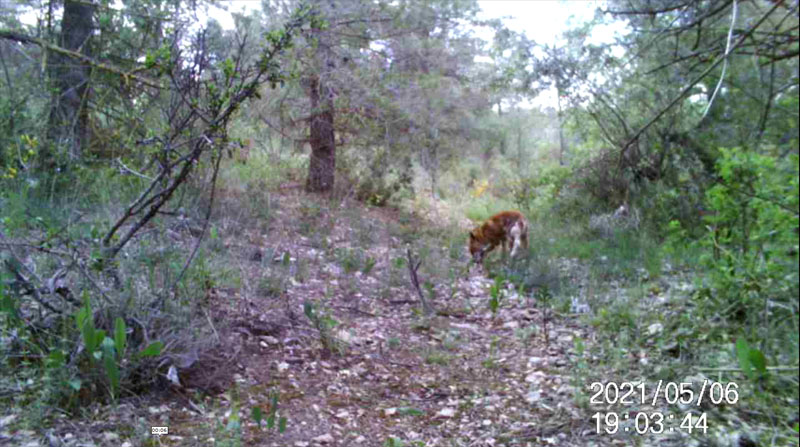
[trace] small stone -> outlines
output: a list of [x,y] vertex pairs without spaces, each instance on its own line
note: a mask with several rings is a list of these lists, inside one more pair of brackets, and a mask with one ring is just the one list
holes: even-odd
[[455,414],[455,409],[447,407],[439,411],[436,416],[438,418],[450,418],[454,416]]
[[323,444],[327,444],[331,443],[335,440],[334,439],[332,435],[328,433],[324,434],[316,437],[312,439],[312,441]]
[[280,341],[276,338],[272,336],[264,336],[260,337],[262,341],[267,343],[271,345],[276,345],[280,343]]

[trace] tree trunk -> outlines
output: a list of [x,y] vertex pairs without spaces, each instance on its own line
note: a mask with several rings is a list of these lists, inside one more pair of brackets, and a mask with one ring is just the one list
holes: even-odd
[[[89,142],[88,103],[90,67],[83,63],[62,55],[51,53],[50,58],[52,66],[51,75],[56,85],[48,123],[48,139],[53,148],[65,147],[70,158],[79,159],[83,149]],[[93,30],[93,14],[95,6],[88,2],[72,0],[65,0],[64,9],[58,46],[90,56],[91,56],[89,41]],[[43,152],[44,166],[53,166],[55,160],[53,150]]]
[[566,144],[564,139],[563,126],[563,114],[561,102],[562,93],[562,89],[557,85],[557,105],[558,109],[557,111],[559,138],[559,165],[562,166],[566,165],[565,160]]
[[335,174],[335,153],[334,116],[333,97],[319,76],[315,76],[310,80],[308,89],[312,112],[312,116],[310,120],[310,141],[311,149],[308,178],[305,189],[310,192],[325,192],[333,189]]

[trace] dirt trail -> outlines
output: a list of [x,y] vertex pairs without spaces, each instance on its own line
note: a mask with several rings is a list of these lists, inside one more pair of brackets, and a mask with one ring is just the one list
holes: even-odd
[[[210,304],[218,310],[217,318],[235,322],[229,344],[241,347],[234,376],[245,423],[243,439],[246,445],[343,446],[357,445],[380,446],[393,436],[402,441],[421,441],[423,445],[494,445],[523,442],[586,445],[584,434],[593,427],[574,406],[570,356],[576,335],[584,340],[590,335],[568,319],[553,318],[549,323],[549,344],[544,343],[542,311],[531,298],[522,298],[512,289],[503,289],[500,308],[494,316],[489,308],[491,281],[477,271],[449,283],[421,272],[421,279],[437,284],[433,288],[438,315],[427,319],[420,315],[416,292],[411,289],[407,269],[399,260],[406,259],[404,236],[421,234],[427,224],[419,217],[400,216],[400,212],[348,203],[332,208],[326,203],[307,203],[312,199],[299,193],[283,194],[267,235],[249,234],[250,245],[230,245],[246,277],[240,290],[216,291]],[[285,433],[260,429],[250,422],[250,406],[268,408],[272,391],[279,394],[279,415],[287,418]],[[318,303],[314,310],[338,322],[329,332],[339,349],[326,347],[303,310],[307,299]],[[195,416],[170,429],[185,441],[196,436],[197,427],[224,416],[216,411],[207,417]],[[276,296],[265,293],[264,266],[288,273],[284,290]],[[311,220],[326,231],[304,231],[299,223]],[[231,404],[229,396],[221,402],[222,408]],[[361,256],[362,262],[347,258]]]

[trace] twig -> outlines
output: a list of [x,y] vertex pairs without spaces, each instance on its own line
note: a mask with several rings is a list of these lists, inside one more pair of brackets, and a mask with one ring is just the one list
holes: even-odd
[[218,343],[220,342],[220,337],[205,307],[202,307],[203,311],[212,330]]
[[[207,231],[213,207],[215,196],[216,186],[216,182],[220,164],[222,157],[222,152],[220,148],[214,164],[214,169],[211,181],[211,189],[208,208],[207,208],[202,231],[198,237],[192,252],[186,261],[180,273],[175,281],[173,288],[177,287],[195,256],[204,237]],[[211,144],[211,142],[206,136],[207,144]]]
[[411,278],[412,284],[416,290],[422,304],[424,313],[429,316],[434,311],[430,304],[425,297],[421,289],[417,275],[417,271],[421,264],[421,261],[416,262],[415,266],[415,261],[412,255],[410,247],[407,250],[408,265],[409,273]]
[[[24,269],[41,285],[42,281],[35,272],[22,262],[1,230],[0,232],[0,239],[8,250],[13,260]],[[31,284],[29,280],[22,275],[17,269],[12,269],[10,263],[6,260],[6,265],[14,276],[23,283],[23,285],[31,289],[37,302],[41,303],[49,308],[49,304],[45,304],[37,287]],[[49,310],[55,311],[53,308]]]
[[123,170],[136,176],[144,179],[152,181],[154,180],[153,178],[135,171],[128,167],[122,162],[121,157],[118,157],[116,160],[119,165]]
[[76,259],[74,259],[76,265],[78,269],[90,283],[94,287],[99,291],[101,295],[105,300],[106,304],[110,304],[112,301],[105,292],[90,274],[86,271],[84,266]]

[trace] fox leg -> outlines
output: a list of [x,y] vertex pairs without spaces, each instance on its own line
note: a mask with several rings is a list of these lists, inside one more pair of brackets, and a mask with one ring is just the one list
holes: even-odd
[[520,240],[522,235],[522,230],[521,225],[518,223],[513,226],[509,232],[509,238],[512,244],[511,253],[511,257],[514,258],[516,254],[520,244]]

